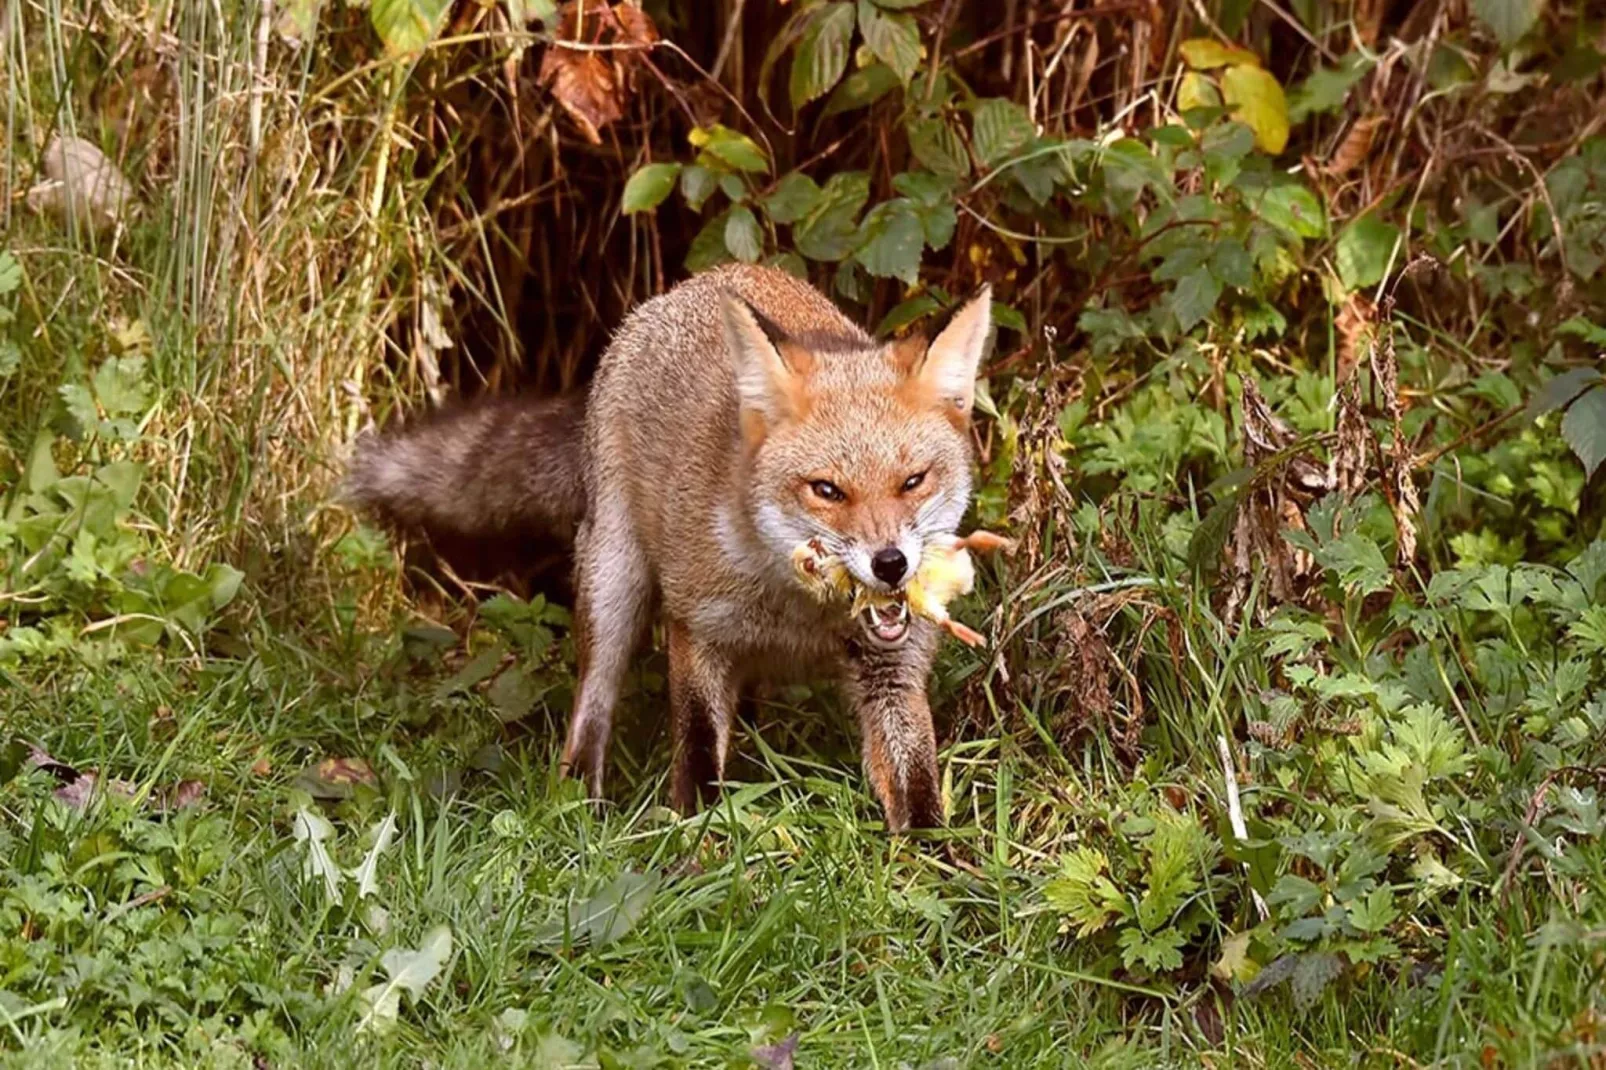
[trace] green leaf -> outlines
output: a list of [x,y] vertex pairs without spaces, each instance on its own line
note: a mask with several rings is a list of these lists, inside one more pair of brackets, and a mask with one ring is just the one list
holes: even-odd
[[1596,470],[1606,459],[1606,386],[1597,386],[1577,398],[1568,409],[1562,421],[1561,434],[1585,467],[1586,478],[1592,478]]
[[1348,291],[1374,286],[1383,279],[1400,233],[1399,228],[1374,214],[1368,214],[1353,221],[1339,236],[1335,251],[1336,266],[1341,281]]
[[451,6],[450,0],[371,0],[370,19],[387,52],[392,56],[419,51],[430,43],[438,33]]
[[1141,965],[1152,974],[1180,969],[1183,963],[1181,951],[1187,940],[1177,929],[1169,929],[1147,934],[1139,927],[1130,927],[1122,930],[1117,941],[1122,951],[1122,962],[1129,970]]
[[1036,138],[1036,131],[1026,110],[1020,105],[1005,98],[990,98],[979,103],[973,114],[973,142],[978,156],[985,166],[995,166],[1017,153]]
[[917,281],[922,249],[925,239],[925,229],[913,202],[902,197],[879,205],[866,216],[861,231],[861,242],[854,258],[874,277],[897,277],[911,286]]
[[1213,311],[1222,291],[1222,284],[1206,266],[1201,266],[1189,272],[1179,279],[1168,303],[1179,324],[1179,328],[1184,334]]
[[789,91],[793,109],[797,110],[831,90],[842,76],[847,66],[855,20],[854,4],[847,2],[833,2],[821,7],[806,26],[794,57],[790,77]]
[[1178,87],[1177,107],[1179,112],[1185,112],[1198,108],[1209,108],[1220,107],[1222,103],[1219,91],[1214,83],[1206,76],[1193,71],[1185,72]]
[[1566,371],[1547,380],[1532,400],[1527,411],[1528,418],[1531,419],[1565,407],[1591,386],[1602,381],[1602,375],[1599,370],[1589,367],[1580,367]]
[[1318,68],[1289,93],[1289,121],[1297,124],[1311,115],[1335,111],[1344,104],[1351,89],[1370,69],[1371,65],[1360,52],[1351,52],[1342,58],[1336,68]]
[[1535,25],[1544,7],[1544,0],[1471,0],[1471,9],[1476,16],[1489,26],[1505,49],[1510,49]]
[[690,136],[691,143],[705,150],[720,162],[740,171],[757,172],[767,172],[770,167],[768,159],[762,149],[749,137],[721,124],[716,124],[709,129],[695,129]]
[[1209,266],[1212,273],[1222,282],[1240,289],[1247,289],[1253,284],[1253,265],[1249,254],[1243,243],[1236,239],[1227,238],[1219,241],[1211,252]]
[[571,935],[587,940],[593,949],[603,947],[620,939],[629,932],[644,915],[658,886],[658,878],[626,870],[583,904],[569,909],[568,926]]
[[728,214],[724,235],[725,245],[732,255],[742,262],[749,263],[756,262],[763,252],[763,235],[758,222],[751,209],[744,205],[733,208]]
[[921,57],[921,47],[918,27],[912,15],[890,14],[880,10],[868,0],[858,0],[858,22],[860,31],[871,53],[894,71],[901,82],[907,83],[918,68]]
[[682,169],[679,163],[654,163],[643,166],[630,176],[623,193],[622,207],[624,214],[630,214],[654,209],[665,200],[673,189]]
[[58,389],[58,395],[62,400],[69,416],[87,432],[96,428],[99,422],[99,413],[92,394],[86,386],[71,383],[61,385]]
[[839,172],[830,178],[822,189],[819,204],[802,222],[794,225],[793,241],[797,251],[809,259],[824,261],[838,261],[849,255],[855,248],[859,239],[859,229],[855,220],[869,196],[869,175],[865,172]]
[[96,371],[93,380],[95,398],[109,417],[131,415],[143,412],[148,400],[148,393],[145,383],[145,362],[143,357],[122,357],[105,360]]
[[878,337],[885,337],[931,313],[940,310],[944,307],[942,302],[931,293],[921,293],[900,303],[892,308],[877,326],[876,333]]
[[0,296],[5,296],[17,290],[21,283],[22,273],[21,267],[12,254],[4,251],[0,251]]
[[725,242],[725,231],[730,209],[708,220],[692,241],[685,260],[687,271],[697,273],[730,261],[731,257]]
[[910,122],[906,128],[911,152],[925,168],[940,175],[959,176],[967,174],[970,169],[970,159],[959,136],[942,116]]
[[680,176],[680,184],[681,192],[689,207],[694,211],[700,212],[709,196],[717,189],[720,177],[713,169],[694,163],[684,168]]
[[1078,937],[1085,938],[1105,927],[1110,921],[1125,915],[1131,910],[1127,900],[1105,874],[1109,862],[1103,852],[1087,847],[1076,847],[1063,858],[1061,876],[1044,885],[1043,894],[1048,904],[1075,924]]
[[951,202],[953,187],[951,179],[934,174],[917,172],[904,172],[894,176],[892,182],[894,189],[923,207],[935,207]]
[[724,174],[719,181],[719,188],[733,204],[743,203],[747,200],[748,188],[741,176],[737,174]]
[[36,436],[30,451],[25,473],[25,484],[30,492],[36,494],[42,493],[60,480],[60,475],[53,456],[54,436],[48,431],[41,430]]
[[782,178],[770,195],[763,200],[763,206],[770,219],[777,224],[792,224],[808,215],[819,204],[822,194],[820,188],[812,178],[800,172],[794,171]]
[[827,117],[869,106],[900,84],[899,74],[885,64],[879,62],[870,64],[851,73],[839,83],[826,103],[822,116]]
[[1264,221],[1291,235],[1306,238],[1321,238],[1327,231],[1326,216],[1319,201],[1307,187],[1296,182],[1284,182],[1267,188],[1256,197],[1249,197],[1250,205]]
[[1231,65],[1258,65],[1259,59],[1254,53],[1237,46],[1222,43],[1210,38],[1196,38],[1182,41],[1178,47],[1186,64],[1196,70],[1208,70]]
[[8,339],[0,339],[0,380],[5,380],[14,375],[20,366],[21,360],[21,352],[15,343]]
[[555,21],[558,13],[556,0],[506,0],[510,23],[516,27],[523,27],[537,21],[550,25]]
[[1273,75],[1258,66],[1239,65],[1228,68],[1222,76],[1221,89],[1225,103],[1238,107],[1235,116],[1254,131],[1256,144],[1264,151],[1274,156],[1282,152],[1287,143],[1289,132],[1289,119],[1287,101],[1281,85]]
[[1318,548],[1314,555],[1319,564],[1335,573],[1341,585],[1347,590],[1360,597],[1388,589],[1392,583],[1392,572],[1378,545],[1371,539],[1361,533],[1352,531]]

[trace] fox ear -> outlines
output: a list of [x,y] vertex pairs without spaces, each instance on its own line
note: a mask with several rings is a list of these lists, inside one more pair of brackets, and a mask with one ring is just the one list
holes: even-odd
[[794,353],[776,326],[736,295],[726,292],[721,295],[723,331],[736,373],[738,393],[745,428],[753,417],[767,426],[798,414],[803,402],[803,378],[807,368],[800,366],[800,354]]
[[988,343],[991,326],[991,300],[990,285],[984,285],[979,292],[956,313],[928,347],[923,358],[913,370],[913,378],[948,410],[960,418],[968,418],[973,405],[975,382],[980,362]]

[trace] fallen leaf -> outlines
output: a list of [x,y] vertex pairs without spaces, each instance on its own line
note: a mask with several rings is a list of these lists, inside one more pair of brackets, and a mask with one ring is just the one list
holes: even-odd
[[415,1002],[440,973],[452,952],[452,935],[449,926],[441,925],[430,931],[417,949],[396,948],[386,952],[381,961],[388,976],[388,981],[368,987],[360,996],[367,1010],[357,1026],[359,1033],[368,1029],[383,1030],[394,1024],[399,1014],[399,998],[405,991]]
[[302,772],[296,779],[295,786],[306,791],[315,798],[329,800],[350,798],[359,784],[371,786],[377,786],[377,778],[369,764],[361,758],[325,758]]
[[377,866],[380,856],[388,849],[394,838],[396,831],[396,815],[392,811],[375,830],[374,843],[360,865],[351,875],[358,884],[358,896],[359,900],[377,892]]
[[1370,115],[1355,121],[1324,167],[1326,173],[1333,176],[1342,176],[1362,166],[1369,156],[1378,130],[1386,119],[1384,115]]
[[[646,50],[658,39],[657,29],[645,11],[626,3],[609,6],[596,0],[572,0],[563,6],[555,38],[544,54],[539,74],[540,83],[550,88],[553,96],[590,143],[601,144],[600,130],[623,116],[634,71],[641,61],[637,49]],[[589,46],[612,46],[596,50]]]
[[328,821],[319,814],[303,807],[297,810],[294,819],[294,835],[296,842],[303,844],[306,854],[303,860],[303,876],[308,879],[322,878],[330,901],[338,899],[342,873],[329,854],[323,842],[333,836],[333,828]]
[[137,794],[137,787],[129,781],[117,779],[101,780],[95,771],[86,771],[53,793],[56,799],[76,809],[82,810],[88,807],[95,797],[97,786],[103,794],[131,801]]

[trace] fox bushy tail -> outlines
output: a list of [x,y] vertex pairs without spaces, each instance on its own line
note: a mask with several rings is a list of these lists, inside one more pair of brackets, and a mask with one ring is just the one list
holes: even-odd
[[451,539],[504,538],[571,538],[584,513],[583,442],[584,394],[543,398],[495,397],[442,409],[394,431],[365,435],[358,441],[340,496],[346,503],[398,530]]

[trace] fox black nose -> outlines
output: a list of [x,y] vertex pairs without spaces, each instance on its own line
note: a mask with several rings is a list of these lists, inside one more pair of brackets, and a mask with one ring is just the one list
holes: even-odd
[[907,560],[903,552],[895,547],[887,547],[877,552],[872,559],[872,571],[876,578],[890,586],[898,584],[903,578],[907,570]]

